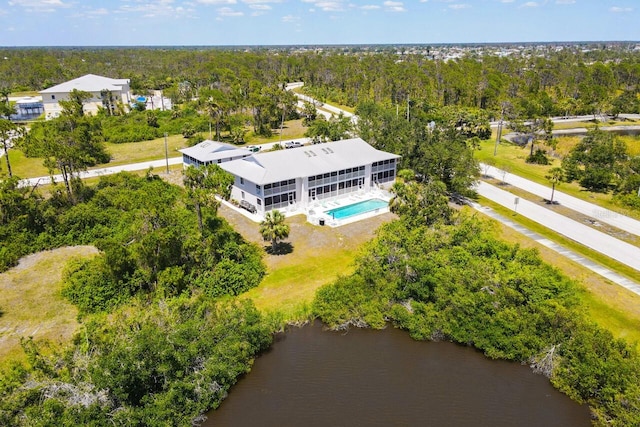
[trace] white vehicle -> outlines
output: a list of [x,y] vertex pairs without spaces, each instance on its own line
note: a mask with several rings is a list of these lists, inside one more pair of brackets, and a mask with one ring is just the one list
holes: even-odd
[[297,141],[289,141],[284,143],[284,145],[286,149],[301,147],[303,145],[301,142]]

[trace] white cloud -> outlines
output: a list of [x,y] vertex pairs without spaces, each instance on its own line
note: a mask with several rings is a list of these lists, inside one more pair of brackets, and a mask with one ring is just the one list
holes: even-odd
[[537,7],[540,5],[536,2],[534,1],[530,1],[523,4],[522,7],[527,7],[534,8],[532,7]]
[[233,17],[242,16],[245,14],[244,13],[240,11],[236,11],[228,7],[223,7],[218,9],[218,15],[220,16],[229,17]]
[[235,0],[197,0],[197,3],[208,5],[212,5],[231,4],[235,4],[238,2]]
[[241,0],[243,3],[251,5],[263,4],[274,3],[280,3],[283,1],[281,0]]
[[310,9],[310,12],[315,12],[316,8],[326,12],[342,12],[346,10],[345,4],[340,0],[301,0],[305,3],[313,3],[314,7]]
[[286,22],[289,23],[294,22],[298,22],[300,19],[300,17],[292,15],[287,15],[282,17],[282,22]]
[[452,4],[448,6],[451,9],[456,10],[460,10],[464,9],[471,8],[471,5],[467,4]]
[[360,8],[364,10],[376,10],[382,8],[378,5],[364,5],[360,7]]
[[89,8],[83,8],[72,15],[72,17],[77,18],[94,18],[98,16],[102,16],[107,15],[111,12],[108,9],[104,8],[93,9]]
[[615,6],[608,9],[612,12],[617,13],[632,12],[633,10],[633,8],[627,7],[619,7]]
[[556,0],[556,4],[575,4],[576,1],[574,0]]
[[395,1],[388,0],[383,3],[385,7],[385,10],[393,12],[405,12],[406,10],[403,3]]
[[175,16],[179,15],[184,16],[195,11],[191,8],[187,9],[181,6],[176,7],[172,6],[173,0],[160,0],[155,2],[148,0],[139,0],[134,3],[122,5],[115,13],[138,13],[145,17],[171,16]]
[[501,3],[512,3],[516,0],[501,0]]
[[53,12],[60,8],[66,8],[71,7],[71,4],[65,3],[60,0],[11,0],[8,2],[9,6],[17,6],[22,7],[28,12]]
[[265,4],[251,4],[250,3],[249,8],[256,10],[267,11],[265,10],[270,10],[273,8],[269,5]]
[[315,6],[326,12],[335,12],[344,11],[345,9],[343,3],[342,3],[338,1],[332,1],[323,0],[315,2]]

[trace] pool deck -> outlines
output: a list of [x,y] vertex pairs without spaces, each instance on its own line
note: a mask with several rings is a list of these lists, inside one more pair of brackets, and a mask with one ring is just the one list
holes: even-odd
[[[376,190],[365,192],[360,191],[316,201],[306,208],[294,204],[288,207],[278,210],[287,217],[304,214],[307,218],[307,222],[319,226],[322,220],[324,220],[324,226],[337,227],[380,215],[389,212],[389,207],[379,208],[362,214],[350,216],[342,219],[336,219],[324,212],[326,211],[373,199],[380,199],[389,202],[393,196],[385,190],[376,189]],[[264,219],[261,215],[253,214],[226,201],[219,199],[224,205],[234,210],[255,222],[260,222]]]
[[378,199],[389,202],[391,198],[390,194],[381,190],[377,190],[364,193],[358,192],[340,196],[333,198],[320,200],[312,204],[306,212],[308,222],[315,225],[320,225],[321,220],[324,220],[324,224],[333,227],[337,227],[369,218],[389,212],[388,206],[376,209],[360,214],[350,216],[341,219],[337,219],[326,213],[326,211],[343,207],[369,200]]

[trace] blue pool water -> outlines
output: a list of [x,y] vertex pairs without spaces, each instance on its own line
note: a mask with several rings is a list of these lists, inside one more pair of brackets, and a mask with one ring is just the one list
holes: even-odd
[[325,214],[332,217],[336,219],[344,219],[353,216],[358,215],[378,209],[383,208],[388,206],[388,202],[380,199],[372,199],[345,206],[325,211]]

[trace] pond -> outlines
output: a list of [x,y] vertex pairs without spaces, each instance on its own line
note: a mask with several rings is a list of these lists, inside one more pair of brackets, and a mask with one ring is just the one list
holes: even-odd
[[533,373],[529,367],[514,363],[490,360],[474,349],[445,342],[420,342],[412,340],[406,332],[389,327],[382,331],[353,329],[345,333],[323,331],[322,326],[317,323],[303,328],[294,328],[278,337],[271,350],[257,359],[251,372],[238,382],[218,410],[209,412],[204,426],[348,426],[513,426],[578,427],[591,425],[588,407],[575,403],[552,387],[547,378]]

